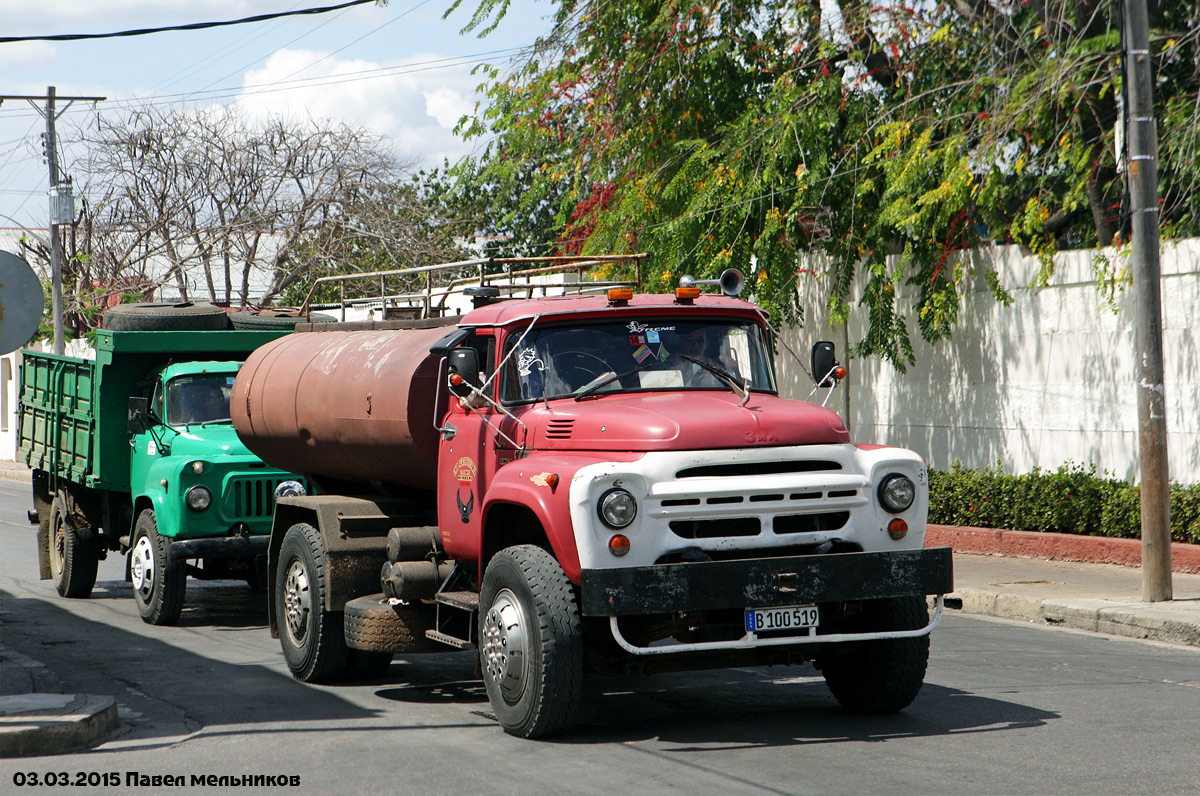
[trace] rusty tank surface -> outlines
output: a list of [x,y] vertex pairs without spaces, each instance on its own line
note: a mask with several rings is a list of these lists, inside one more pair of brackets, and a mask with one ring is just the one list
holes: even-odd
[[313,477],[355,482],[386,491],[388,487],[428,490],[435,489],[438,440],[433,417],[440,357],[430,354],[429,348],[454,328],[440,326],[421,329],[299,332],[268,343],[251,354],[237,376],[230,399],[233,425],[248,449],[270,464],[285,463],[287,468]]

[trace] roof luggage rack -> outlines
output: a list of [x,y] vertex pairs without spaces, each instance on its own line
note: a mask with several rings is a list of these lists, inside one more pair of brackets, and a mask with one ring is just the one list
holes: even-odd
[[[390,314],[417,319],[439,317],[446,312],[448,299],[455,294],[462,294],[469,288],[492,288],[510,295],[524,291],[531,298],[534,290],[561,289],[563,294],[601,291],[611,287],[641,287],[641,260],[647,257],[646,253],[622,255],[519,257],[492,257],[392,270],[321,277],[314,281],[300,309],[301,315],[311,312],[313,296],[320,285],[338,283],[341,287],[338,304],[322,305],[322,309],[340,307],[343,311],[352,306],[373,305],[383,308],[386,317]],[[633,280],[615,281],[568,281],[566,277],[571,273],[579,275],[596,266],[630,262],[636,267]],[[423,291],[390,295],[385,291],[387,277],[416,275],[427,274]],[[379,279],[379,296],[346,299],[344,283],[363,279]],[[434,274],[457,270],[464,273],[440,285],[435,285]],[[564,274],[563,281],[555,283],[532,282],[532,277],[557,273]],[[487,268],[502,265],[503,271],[487,274]]]

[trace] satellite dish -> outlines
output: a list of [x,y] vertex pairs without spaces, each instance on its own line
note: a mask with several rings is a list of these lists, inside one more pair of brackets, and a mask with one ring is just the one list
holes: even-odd
[[33,270],[26,261],[11,252],[0,251],[0,356],[16,350],[27,343],[35,334],[44,314],[45,298],[41,283]]

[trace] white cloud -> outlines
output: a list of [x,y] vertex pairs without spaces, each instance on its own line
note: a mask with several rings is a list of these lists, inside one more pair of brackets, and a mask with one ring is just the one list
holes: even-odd
[[57,49],[55,45],[49,42],[17,42],[0,46],[0,68],[17,68],[53,62],[57,54]]
[[475,104],[471,98],[462,96],[458,91],[447,87],[440,87],[435,89],[425,91],[426,111],[428,115],[434,118],[444,127],[452,129],[458,122],[461,117],[472,112]]
[[470,65],[443,68],[436,63],[443,57],[435,55],[417,55],[392,63],[378,63],[361,60],[340,60],[324,52],[282,49],[268,57],[262,69],[247,71],[237,105],[253,117],[277,116],[292,119],[330,119],[366,127],[391,139],[400,158],[417,160],[421,165],[439,166],[444,158],[455,161],[472,148],[451,133],[459,118],[474,109],[474,89],[479,79],[470,74]]

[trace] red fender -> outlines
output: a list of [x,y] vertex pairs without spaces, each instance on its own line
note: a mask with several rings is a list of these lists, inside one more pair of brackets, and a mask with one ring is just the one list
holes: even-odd
[[[527,508],[533,512],[544,530],[555,556],[571,583],[579,584],[581,567],[573,528],[570,516],[569,497],[570,484],[576,472],[584,466],[604,462],[634,462],[642,455],[637,453],[580,454],[551,452],[540,452],[506,465],[496,472],[483,503],[485,538],[488,532],[488,517],[492,509],[500,504],[516,504]],[[480,561],[481,575],[485,562]]]

